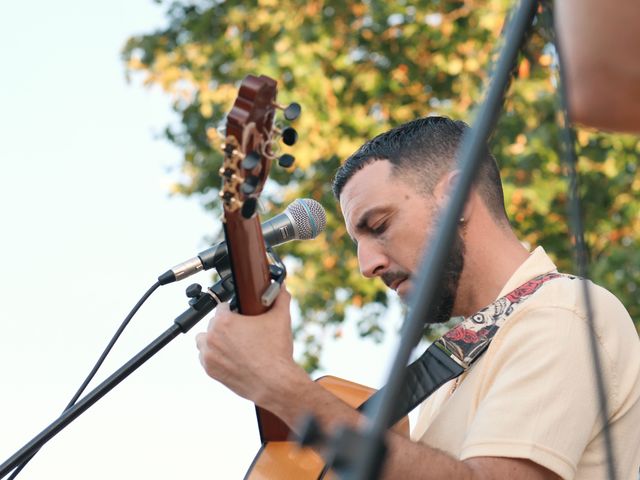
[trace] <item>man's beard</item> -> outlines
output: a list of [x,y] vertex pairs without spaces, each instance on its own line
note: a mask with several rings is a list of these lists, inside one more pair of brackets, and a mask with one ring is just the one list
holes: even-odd
[[455,234],[449,254],[449,258],[444,268],[442,275],[441,286],[437,296],[435,298],[435,303],[431,311],[434,313],[426,319],[426,323],[443,323],[449,321],[452,315],[457,294],[460,278],[464,265],[465,246],[459,229]]
[[[465,246],[459,229],[454,236],[453,243],[449,253],[449,258],[445,265],[440,284],[440,288],[436,295],[434,304],[431,310],[432,314],[427,318],[425,323],[431,324],[448,322],[451,318],[457,294],[460,278],[464,265]],[[390,287],[397,280],[407,280],[411,278],[410,272],[400,271],[390,271],[384,273],[381,277],[385,284]],[[410,295],[414,295],[416,285],[413,283]]]

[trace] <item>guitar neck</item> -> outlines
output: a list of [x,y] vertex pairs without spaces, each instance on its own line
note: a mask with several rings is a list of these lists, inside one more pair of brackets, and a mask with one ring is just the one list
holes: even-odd
[[271,283],[265,246],[260,223],[257,214],[249,219],[245,219],[239,214],[226,215],[225,222],[225,232],[234,282],[237,303],[240,313],[248,315],[257,315],[265,312],[269,307],[262,304],[261,298]]
[[273,135],[275,102],[277,87],[275,80],[265,76],[257,77],[249,74],[243,81],[237,98],[227,118],[224,162],[220,172],[224,181],[220,193],[224,207],[224,227],[238,309],[244,315],[255,315],[264,313],[271,304],[262,298],[271,284],[268,260],[257,209],[258,199],[268,175],[272,156],[270,143]]

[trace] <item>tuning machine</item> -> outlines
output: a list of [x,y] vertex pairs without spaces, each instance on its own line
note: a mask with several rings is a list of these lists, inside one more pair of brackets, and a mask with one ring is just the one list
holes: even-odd
[[[238,148],[237,143],[233,137],[228,137],[226,141],[222,146],[224,153],[224,161],[218,171],[219,175],[224,179],[224,187],[228,190],[232,190],[237,187],[242,179],[242,177],[236,165],[241,157],[241,154]],[[229,203],[229,198],[222,198]]]
[[284,127],[280,125],[276,125],[276,128],[274,128],[275,138],[281,138],[283,142],[288,146],[292,146],[296,143],[298,138],[298,134],[296,130],[292,127],[288,126]]
[[297,141],[298,137],[297,131],[294,128],[290,127],[286,127],[280,132],[282,140],[285,144],[289,146],[293,146]]
[[225,206],[225,208],[231,211],[235,211],[242,207],[243,203],[238,199],[236,194],[229,187],[225,186],[222,191],[219,192],[219,196]]
[[252,194],[256,191],[259,180],[259,176],[249,175],[245,177],[245,178],[240,188],[241,192],[245,195],[248,196]]
[[[284,144],[288,146],[293,146],[296,142],[298,138],[297,132],[294,128],[290,127],[285,127],[281,129],[279,128],[275,128],[275,133],[280,136]],[[289,168],[294,164],[295,158],[291,155],[285,153],[278,158],[278,163],[281,167],[285,168]]]
[[273,105],[274,107],[284,111],[284,116],[286,120],[290,121],[294,121],[300,116],[301,112],[301,106],[297,102],[293,102],[286,106],[280,104],[274,103]]
[[[275,130],[276,135],[280,137],[285,145],[292,146],[298,141],[298,133],[293,127],[287,126],[283,127],[279,126]],[[301,106],[296,101],[286,106],[274,103],[274,106],[284,112],[284,118],[288,121],[294,121],[301,115]],[[278,159],[278,164],[284,168],[290,168],[293,164],[295,160],[293,156],[289,154],[283,154]]]
[[278,163],[280,167],[285,168],[289,168],[294,164],[295,160],[295,159],[292,155],[288,154],[282,154],[278,159]]
[[246,171],[252,171],[259,165],[261,157],[257,152],[253,151],[245,156],[242,160],[240,166]]

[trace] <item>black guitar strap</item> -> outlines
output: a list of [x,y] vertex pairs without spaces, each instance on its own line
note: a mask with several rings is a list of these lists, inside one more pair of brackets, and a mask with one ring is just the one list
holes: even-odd
[[[459,376],[473,365],[486,349],[497,332],[517,306],[533,294],[547,281],[561,277],[576,278],[555,272],[551,272],[534,278],[464,320],[429,346],[419,358],[406,367],[406,379],[391,426],[407,414],[445,383]],[[376,402],[381,394],[382,388],[360,406],[358,410],[362,411],[372,402]]]

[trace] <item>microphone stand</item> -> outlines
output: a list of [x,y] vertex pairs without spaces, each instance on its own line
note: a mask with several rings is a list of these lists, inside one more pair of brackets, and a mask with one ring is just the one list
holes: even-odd
[[458,155],[459,180],[446,208],[441,216],[441,221],[422,261],[415,289],[411,297],[409,314],[404,324],[399,346],[388,377],[388,381],[378,401],[364,410],[369,420],[362,430],[355,431],[345,427],[340,428],[329,441],[329,447],[326,461],[340,478],[351,480],[368,480],[379,478],[386,450],[384,438],[392,420],[398,398],[405,380],[405,369],[411,354],[422,335],[425,319],[430,317],[439,288],[440,280],[461,215],[489,137],[495,126],[509,82],[510,75],[516,65],[517,55],[535,15],[538,0],[522,0],[514,10],[486,98],[478,110],[476,125],[464,136]]
[[188,331],[215,308],[219,303],[227,301],[234,293],[233,284],[230,277],[223,278],[203,293],[201,285],[193,284],[187,288],[187,296],[190,297],[189,303],[190,307],[176,318],[173,325],[132,358],[119,369],[75,404],[64,411],[62,415],[26,444],[0,466],[0,478],[2,478],[23,462],[29,459],[47,442],[116,386],[180,334]]

